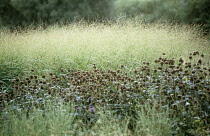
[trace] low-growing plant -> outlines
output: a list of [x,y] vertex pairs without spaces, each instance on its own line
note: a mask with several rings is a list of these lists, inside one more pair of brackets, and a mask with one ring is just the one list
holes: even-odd
[[[83,70],[60,69],[60,73],[58,76],[51,73],[41,76],[33,75],[34,70],[31,70],[31,75],[23,79],[19,78],[13,79],[11,88],[1,92],[1,108],[3,112],[8,104],[13,107],[14,110],[27,110],[29,114],[34,107],[38,107],[45,111],[45,105],[50,102],[63,103],[74,103],[73,107],[77,112],[75,119],[80,121],[79,128],[84,128],[86,129],[94,126],[95,122],[97,122],[99,115],[94,113],[99,109],[102,109],[111,111],[120,118],[130,118],[127,125],[131,132],[135,133],[136,127],[140,124],[143,129],[142,134],[149,126],[149,131],[153,136],[156,130],[159,134],[169,134],[169,125],[164,124],[168,119],[167,117],[160,121],[158,118],[162,119],[163,115],[159,114],[160,113],[155,114],[156,111],[164,111],[165,107],[168,113],[168,117],[173,120],[172,124],[173,128],[173,133],[178,134],[208,134],[208,128],[210,111],[209,107],[210,103],[209,98],[209,69],[204,61],[201,60],[205,55],[196,51],[189,54],[189,63],[182,58],[176,60],[175,58],[170,59],[165,56],[165,53],[159,58],[154,61],[155,65],[154,66],[149,62],[143,62],[143,65],[135,69],[127,71],[126,66],[122,65],[116,70],[103,71],[98,69],[95,63],[93,65],[93,69],[82,71]],[[156,103],[150,102],[150,105],[146,102],[154,98]],[[148,123],[142,124],[135,120],[142,120]],[[140,112],[135,109],[140,107]],[[150,118],[150,113],[153,116]],[[162,130],[167,129],[167,131]]]

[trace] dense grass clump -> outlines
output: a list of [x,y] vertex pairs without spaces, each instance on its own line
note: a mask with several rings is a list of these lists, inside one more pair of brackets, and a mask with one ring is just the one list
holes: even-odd
[[208,60],[209,56],[209,42],[206,38],[201,36],[199,32],[195,28],[188,26],[174,26],[157,24],[145,25],[138,21],[127,21],[127,22],[119,20],[119,22],[110,25],[96,24],[88,24],[81,22],[78,24],[72,24],[65,27],[52,26],[44,30],[40,28],[19,32],[10,33],[5,30],[1,30],[0,35],[0,43],[1,51],[0,49],[1,80],[7,80],[11,79],[15,76],[21,76],[32,69],[33,69],[39,74],[43,74],[47,71],[55,71],[60,68],[83,69],[83,70],[90,69],[94,63],[101,69],[117,69],[119,65],[123,64],[130,68],[134,67],[143,61],[147,61],[151,62],[165,52],[170,58],[182,57],[186,58],[189,53],[197,50],[206,54],[207,55],[203,58]]
[[[210,94],[209,96],[210,84],[209,53],[208,41],[198,35],[194,29],[186,29],[182,30],[179,26],[173,27],[156,25],[150,26],[131,24],[104,26],[106,25],[84,25],[78,26],[72,25],[68,27],[59,28],[52,28],[42,31],[37,30],[20,33],[0,33],[5,39],[1,39],[2,46],[1,71],[2,76],[0,83],[1,95],[0,99],[1,117],[1,135],[32,135],[36,133],[40,135],[154,135],[209,135],[210,113]],[[19,130],[24,127],[23,131]]]

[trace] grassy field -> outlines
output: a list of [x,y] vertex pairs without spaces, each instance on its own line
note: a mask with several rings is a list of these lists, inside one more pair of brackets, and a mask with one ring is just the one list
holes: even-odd
[[45,30],[30,30],[19,33],[12,33],[1,31],[0,43],[1,47],[0,54],[2,67],[17,67],[27,71],[32,69],[40,71],[41,70],[54,70],[61,67],[69,67],[73,69],[89,69],[93,64],[97,64],[102,69],[117,69],[122,63],[130,68],[134,68],[144,61],[149,61],[151,62],[158,58],[162,53],[166,53],[168,58],[173,58],[181,57],[186,58],[190,52],[199,51],[206,54],[205,58],[209,59],[209,41],[201,36],[199,32],[189,26],[174,26],[155,24],[151,25],[137,24],[132,24],[128,22],[120,25],[118,24],[112,24],[108,26],[100,24],[93,24],[89,25],[81,23],[82,24],[74,24],[67,26],[60,27],[58,26],[54,26],[50,27]]
[[126,22],[111,23],[108,25],[97,23],[88,24],[84,22],[75,23],[67,26],[62,26],[58,25],[50,26],[45,29],[39,28],[14,32],[10,32],[6,30],[0,30],[0,64],[1,116],[0,135],[50,135],[54,136],[61,135],[140,135],[144,136],[175,135],[210,135],[209,121],[210,111],[209,91],[210,87],[209,81],[210,61],[210,46],[209,36],[203,36],[201,32],[194,26],[185,26],[156,23],[152,24],[144,24],[140,22],[124,21]]

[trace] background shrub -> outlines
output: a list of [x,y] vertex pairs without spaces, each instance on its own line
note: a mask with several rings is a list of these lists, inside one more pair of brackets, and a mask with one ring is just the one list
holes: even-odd
[[119,14],[123,14],[129,17],[137,16],[147,22],[152,22],[163,18],[166,19],[171,22],[186,24],[198,24],[203,26],[205,32],[208,33],[210,29],[210,9],[209,11],[210,5],[210,1],[208,0],[204,0],[200,1],[196,0],[169,0],[171,1],[165,0],[131,0],[133,1],[125,0],[118,0],[114,2],[113,16],[114,15]]
[[7,25],[8,26],[15,26],[24,24],[30,24],[40,22],[47,24],[55,23],[60,22],[64,23],[66,22],[70,22],[76,19],[79,19],[92,20],[96,18],[103,18],[108,17],[111,4],[110,0],[93,0],[89,1],[85,0],[13,0],[15,1],[7,0],[2,0],[0,6],[0,12],[2,16],[0,18],[0,25],[3,26]]

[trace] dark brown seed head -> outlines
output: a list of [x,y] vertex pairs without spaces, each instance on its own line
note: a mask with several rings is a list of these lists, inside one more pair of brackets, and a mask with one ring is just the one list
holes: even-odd
[[14,80],[17,82],[20,80],[18,78]]
[[117,69],[117,73],[120,73],[120,71],[121,70]]
[[199,52],[198,51],[194,52],[198,55],[199,55]]
[[43,89],[45,88],[41,85],[40,88]]
[[32,75],[28,78],[33,79],[35,77]]
[[175,66],[173,65],[168,66],[173,69]]
[[198,60],[198,64],[202,64],[202,60]]
[[30,80],[27,76],[26,80]]
[[183,63],[184,61],[181,57],[179,60],[180,63]]

